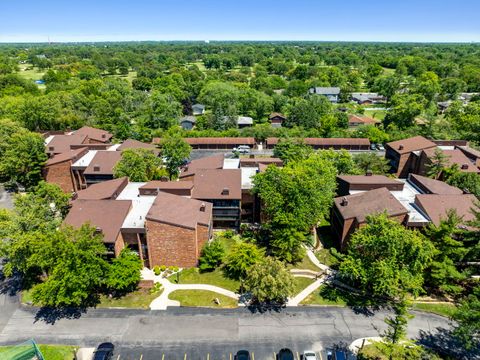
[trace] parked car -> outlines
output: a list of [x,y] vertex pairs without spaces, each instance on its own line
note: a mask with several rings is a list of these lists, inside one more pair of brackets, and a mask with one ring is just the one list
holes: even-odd
[[376,150],[376,145],[373,143],[371,143],[370,146],[370,150]]
[[250,360],[251,358],[249,352],[246,350],[239,350],[236,354],[234,358],[236,359],[234,360]]
[[385,149],[383,145],[381,144],[376,144],[376,149],[379,151],[385,151]]
[[108,360],[112,358],[114,349],[114,345],[112,343],[106,342],[99,345],[98,345],[94,353],[94,355],[93,360]]
[[302,359],[303,360],[318,360],[318,358],[315,352],[311,350],[306,350],[303,352]]
[[247,145],[241,145],[233,149],[233,152],[237,152],[236,151],[241,154],[246,154],[250,153],[250,147]]
[[326,360],[333,360],[333,350],[329,349],[327,349],[325,350],[326,356]]
[[290,349],[286,348],[282,348],[278,353],[277,356],[277,360],[294,360],[294,356],[292,351]]
[[335,353],[335,360],[347,360],[347,355],[345,351],[341,350],[336,350]]

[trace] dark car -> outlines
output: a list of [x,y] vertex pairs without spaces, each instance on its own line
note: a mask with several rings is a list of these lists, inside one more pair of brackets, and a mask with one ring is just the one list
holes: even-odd
[[251,358],[249,352],[246,350],[240,350],[236,353],[235,358],[235,360],[250,360]]
[[280,350],[277,355],[277,360],[294,360],[294,356],[292,351],[291,350],[287,348],[284,348]]
[[336,350],[335,353],[335,360],[346,360],[347,358],[347,356],[345,352],[340,350]]
[[112,343],[104,342],[106,343],[102,343],[95,349],[93,360],[109,360],[113,356],[114,346]]

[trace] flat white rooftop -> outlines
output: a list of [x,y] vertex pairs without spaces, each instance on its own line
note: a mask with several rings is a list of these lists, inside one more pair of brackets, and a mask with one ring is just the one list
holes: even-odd
[[240,159],[236,158],[230,159],[232,158],[225,158],[224,161],[223,165],[223,169],[238,169],[240,166]]
[[84,168],[88,167],[94,157],[98,151],[99,150],[89,150],[87,153],[74,163],[73,162],[72,167],[84,167]]
[[257,174],[258,170],[258,167],[242,167],[241,170],[241,188],[244,189],[252,189],[253,187],[253,181],[252,183],[253,177]]
[[123,190],[119,195],[116,200],[132,200],[132,207],[130,211],[122,224],[122,228],[126,228],[130,229],[135,228],[139,229],[144,228],[145,224],[145,218],[153,203],[156,197],[154,196],[143,196],[139,195],[139,188],[147,183],[144,182],[130,182]]
[[121,143],[117,144],[115,144],[110,146],[110,147],[107,148],[107,151],[117,151],[118,147],[122,146],[121,145]]

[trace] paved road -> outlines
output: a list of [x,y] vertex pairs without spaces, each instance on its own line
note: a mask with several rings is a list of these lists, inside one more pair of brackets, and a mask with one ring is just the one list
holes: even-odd
[[[139,359],[142,353],[142,360],[155,359],[185,359],[230,359],[230,355],[243,348],[253,351],[257,360],[272,359],[273,353],[283,347],[288,347],[299,353],[306,349],[320,350],[343,342],[348,343],[357,338],[378,335],[377,329],[383,329],[385,312],[379,312],[369,316],[354,313],[351,309],[331,307],[313,308],[287,308],[279,312],[253,313],[247,309],[217,310],[179,308],[160,311],[92,309],[78,318],[47,319],[36,319],[36,309],[18,306],[15,300],[4,294],[0,298],[0,344],[16,343],[32,338],[41,343],[60,343],[85,346],[93,346],[103,341],[111,341],[117,345],[120,359]],[[416,338],[420,330],[433,331],[438,327],[448,327],[447,320],[438,316],[421,313],[416,313],[416,317],[410,321],[409,335]]]

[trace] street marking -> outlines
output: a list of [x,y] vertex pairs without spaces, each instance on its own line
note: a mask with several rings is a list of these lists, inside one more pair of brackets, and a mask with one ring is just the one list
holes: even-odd
[[322,352],[320,352],[322,351],[318,352],[320,359],[321,360],[323,360]]
[[273,352],[273,356],[274,360],[276,360],[276,354],[277,353]]
[[164,360],[165,356],[164,352],[163,354],[162,352],[162,360]]
[[184,360],[188,359],[187,358],[187,353],[185,353],[184,356]]
[[297,360],[300,360],[300,357],[298,351],[296,352],[297,356]]
[[120,358],[120,354],[118,355],[117,356],[117,360],[121,359]]
[[211,359],[210,358],[210,356],[208,352],[207,354],[207,360]]
[[229,359],[232,360],[232,353],[229,354]]
[[252,352],[251,356],[252,354],[252,360],[255,360],[254,352]]

